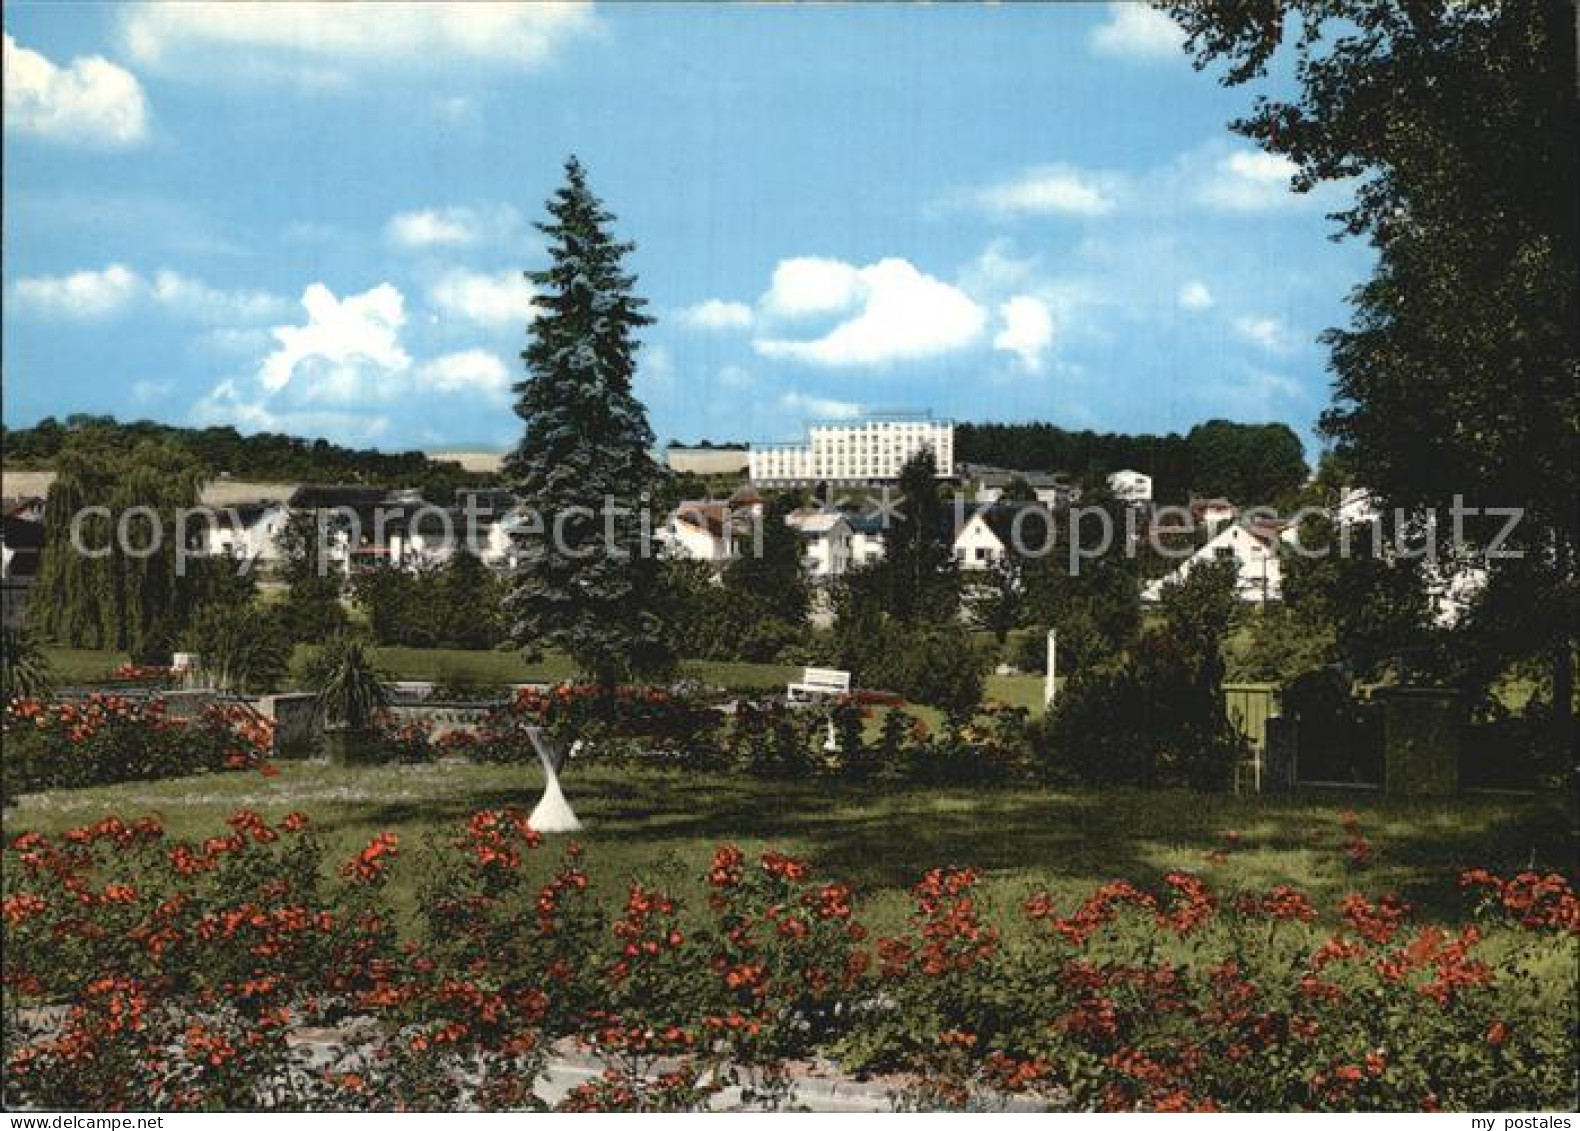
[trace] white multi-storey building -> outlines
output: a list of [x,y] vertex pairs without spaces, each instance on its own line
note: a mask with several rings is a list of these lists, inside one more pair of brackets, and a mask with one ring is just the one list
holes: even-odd
[[882,483],[896,480],[905,461],[925,446],[933,449],[940,479],[953,474],[953,421],[935,419],[929,414],[884,414],[847,422],[818,422],[809,426],[807,443],[752,445],[749,455],[749,475],[755,485],[774,486],[826,483]]

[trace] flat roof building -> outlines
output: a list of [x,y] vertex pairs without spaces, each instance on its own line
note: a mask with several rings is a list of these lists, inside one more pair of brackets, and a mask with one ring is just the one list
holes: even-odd
[[931,447],[937,462],[939,479],[952,476],[954,451],[954,422],[932,418],[931,413],[887,413],[868,416],[857,420],[816,422],[809,425],[807,442],[796,444],[753,444],[749,454],[749,474],[752,483],[763,487],[833,483],[862,484],[896,481],[905,462],[923,447]]

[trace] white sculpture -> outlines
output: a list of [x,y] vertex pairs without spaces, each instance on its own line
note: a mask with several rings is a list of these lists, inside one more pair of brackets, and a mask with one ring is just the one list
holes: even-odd
[[526,729],[543,766],[545,777],[544,793],[528,819],[529,827],[540,833],[557,833],[578,831],[582,826],[563,795],[558,774],[579,745],[579,740],[567,753],[562,745],[546,738],[539,727],[530,727]]

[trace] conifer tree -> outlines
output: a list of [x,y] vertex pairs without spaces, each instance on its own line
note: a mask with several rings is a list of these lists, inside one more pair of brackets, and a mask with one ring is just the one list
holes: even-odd
[[506,477],[541,521],[522,538],[520,564],[507,605],[513,640],[532,653],[549,646],[567,653],[589,678],[610,689],[623,678],[660,673],[673,663],[658,605],[658,563],[643,539],[640,515],[660,474],[650,454],[654,441],[643,404],[633,394],[639,328],[652,324],[623,262],[635,245],[615,240],[609,230],[614,217],[590,190],[581,164],[573,156],[566,164],[566,182],[546,203],[550,218],[536,226],[546,236],[551,264],[544,270],[528,272],[538,313],[529,329],[525,379],[518,383],[515,410],[525,423],[524,435],[506,462]]
[[811,602],[800,537],[786,520],[800,501],[794,494],[782,494],[765,505],[761,518],[762,527],[760,538],[743,539],[740,552],[725,571],[725,583],[733,589],[760,599],[778,616],[795,625],[805,620]]

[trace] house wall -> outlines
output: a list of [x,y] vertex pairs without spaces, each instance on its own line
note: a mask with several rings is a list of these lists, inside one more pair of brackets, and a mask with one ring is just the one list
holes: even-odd
[[851,551],[851,537],[849,528],[841,522],[824,532],[806,537],[804,553],[809,573],[815,578],[824,579],[841,576],[850,567]]
[[885,543],[881,535],[852,532],[849,548],[850,562],[852,566],[866,565],[883,558],[885,551]]
[[1270,546],[1241,526],[1235,525],[1220,532],[1170,574],[1164,578],[1148,583],[1143,590],[1143,599],[1150,601],[1158,600],[1165,585],[1185,580],[1196,566],[1228,555],[1237,562],[1237,598],[1248,603],[1262,603],[1281,599],[1281,562],[1276,547],[1276,541]]
[[670,528],[670,543],[677,556],[708,562],[724,561],[731,557],[733,548],[728,540],[718,538],[683,521],[674,521]]
[[981,516],[973,515],[963,526],[954,540],[953,547],[956,560],[962,570],[985,570],[1003,556],[1005,548],[1003,544]]
[[1128,470],[1112,473],[1108,478],[1108,485],[1115,497],[1125,502],[1150,502],[1153,497],[1153,485],[1152,478],[1144,473]]

